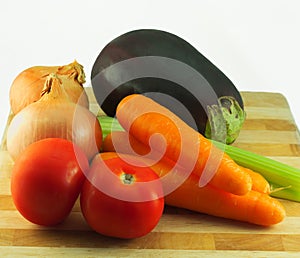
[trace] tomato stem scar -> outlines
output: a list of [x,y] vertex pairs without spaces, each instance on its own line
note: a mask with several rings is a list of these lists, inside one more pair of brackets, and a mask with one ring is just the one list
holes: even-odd
[[121,176],[122,182],[125,184],[132,184],[135,180],[134,181],[134,176],[132,174],[122,173]]

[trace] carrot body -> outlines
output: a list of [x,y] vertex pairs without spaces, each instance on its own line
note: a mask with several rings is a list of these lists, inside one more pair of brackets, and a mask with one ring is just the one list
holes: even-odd
[[[131,135],[124,131],[114,131],[107,135],[103,141],[102,150],[108,152],[115,152],[115,151],[126,154],[131,154],[134,152],[139,155],[146,155],[150,152],[150,148],[140,142]],[[267,180],[262,176],[258,173],[246,168],[244,168],[252,179],[252,190],[263,193],[270,194],[270,186]],[[116,146],[118,146],[118,150],[116,150]],[[193,170],[192,173],[196,173]],[[129,141],[126,140],[129,139]],[[154,157],[155,159],[155,154]]]
[[144,155],[148,154],[151,150],[150,147],[142,143],[137,140],[131,135],[124,131],[116,131],[109,133],[104,139],[102,143],[102,150],[105,152],[118,152],[127,154],[131,154],[133,151],[137,154],[140,155]]
[[[277,199],[271,197],[267,194],[258,192],[251,190],[246,194],[241,196],[228,193],[209,184],[203,187],[198,186],[199,176],[192,173],[186,180],[173,191],[165,196],[165,204],[172,206],[182,208],[219,217],[242,221],[264,226],[270,226],[281,222],[285,216],[285,209]],[[169,173],[172,167],[172,162],[166,162],[162,160],[151,166],[151,167],[157,174],[161,178]],[[96,156],[95,159],[99,158],[106,159],[111,159],[127,155],[114,152],[105,152]]]
[[252,179],[252,190],[253,190],[264,193],[269,194],[271,193],[271,187],[268,181],[260,174],[250,169],[246,168],[245,169],[249,174]]
[[267,194],[257,192],[253,190],[242,196],[235,195],[216,188],[209,184],[200,188],[198,185],[199,177],[193,173],[183,184],[174,191],[165,197],[166,204],[199,212],[220,217],[242,221],[264,226],[270,226],[281,222],[285,216],[285,210],[281,203],[276,199],[271,197]]
[[[151,138],[153,148],[175,162],[179,162],[185,169],[187,166],[200,176],[201,185],[205,185],[209,181],[213,185],[219,188],[237,195],[243,195],[250,191],[252,186],[252,180],[248,173],[235,163],[231,158],[216,147],[208,140],[199,133],[190,127],[172,112],[149,98],[139,94],[134,94],[126,97],[119,103],[116,114],[119,121],[123,128],[142,143],[148,146]],[[154,138],[155,134],[163,137],[158,137]]]

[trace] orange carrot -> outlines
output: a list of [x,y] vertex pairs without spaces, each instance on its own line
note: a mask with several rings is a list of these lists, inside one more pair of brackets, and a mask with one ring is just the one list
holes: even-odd
[[[126,97],[119,103],[116,114],[119,121],[123,128],[142,143],[148,146],[151,137],[152,147],[158,152],[162,154],[175,162],[177,162],[188,170],[192,170],[200,176],[200,185],[204,185],[209,182],[213,185],[219,188],[237,195],[243,195],[250,191],[252,186],[252,180],[248,173],[235,163],[232,159],[199,133],[190,127],[172,112],[149,98],[139,94],[134,94]],[[163,137],[152,137],[156,135]]]
[[243,221],[264,226],[270,226],[281,222],[285,216],[285,210],[281,203],[276,199],[271,197],[267,194],[261,193],[253,190],[242,196],[232,194],[216,188],[209,184],[201,188],[198,185],[199,177],[192,173],[189,178],[179,187],[174,191],[165,197],[166,204],[191,210],[219,217]]
[[[151,150],[150,147],[143,144],[137,140],[131,135],[124,131],[114,131],[110,133],[104,138],[101,149],[106,152],[117,152],[129,154],[132,154],[132,151],[139,155],[144,155],[148,154]],[[126,140],[128,139],[129,141]]]
[[[115,152],[115,151],[126,154],[131,154],[134,152],[139,155],[146,155],[150,153],[150,148],[140,142],[131,135],[124,131],[114,131],[107,135],[103,141],[102,150],[108,152]],[[270,186],[267,180],[261,175],[247,168],[243,169],[248,172],[252,179],[252,190],[268,194],[270,194]],[[151,159],[151,156],[147,157]],[[116,145],[117,147],[118,150],[116,150]],[[129,139],[129,142],[126,140]],[[154,157],[153,160],[158,154]]]
[[[242,221],[264,226],[270,226],[281,222],[285,216],[285,209],[277,199],[271,197],[267,194],[257,192],[252,190],[246,194],[241,196],[228,193],[209,184],[203,187],[198,187],[199,177],[193,173],[173,191],[165,196],[165,204],[172,206],[182,208],[219,217]],[[160,161],[153,165],[151,167],[161,178],[171,172],[172,164],[164,161]],[[127,156],[133,159],[132,155],[128,155],[114,152],[105,152],[97,155],[95,158],[110,159]],[[146,163],[149,161],[142,159]],[[180,172],[176,174],[180,177]]]
[[271,193],[271,188],[269,182],[260,174],[250,169],[246,168],[244,168],[249,174],[252,179],[252,190],[253,190],[264,193],[269,194]]

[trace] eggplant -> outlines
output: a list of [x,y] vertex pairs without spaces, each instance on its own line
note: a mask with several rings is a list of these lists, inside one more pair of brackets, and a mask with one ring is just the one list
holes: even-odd
[[143,94],[153,99],[168,108],[196,130],[208,138],[230,144],[238,137],[242,125],[245,119],[244,104],[240,93],[228,77],[194,47],[182,38],[168,32],[154,29],[141,29],[128,32],[115,38],[104,47],[94,62],[91,73],[91,82],[95,97],[101,108],[108,116],[115,117],[116,108],[121,99],[130,94]]

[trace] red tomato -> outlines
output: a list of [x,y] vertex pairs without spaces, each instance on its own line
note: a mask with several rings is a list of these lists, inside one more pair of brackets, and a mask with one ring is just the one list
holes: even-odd
[[13,168],[11,180],[11,192],[14,203],[18,211],[28,220],[36,224],[48,226],[54,225],[63,221],[69,214],[81,190],[82,185],[85,179],[84,173],[88,170],[89,166],[88,159],[81,149],[77,147],[71,142],[64,139],[54,138],[48,138],[36,142],[27,147],[25,151],[20,156],[16,161]]
[[88,173],[88,177],[83,186],[80,199],[81,209],[86,220],[93,230],[104,235],[113,237],[129,239],[143,236],[150,232],[158,223],[162,215],[164,207],[164,201],[162,185],[156,173],[148,167],[142,167],[140,163],[130,164],[119,157],[103,160],[102,155],[108,155],[105,153],[96,155]]

